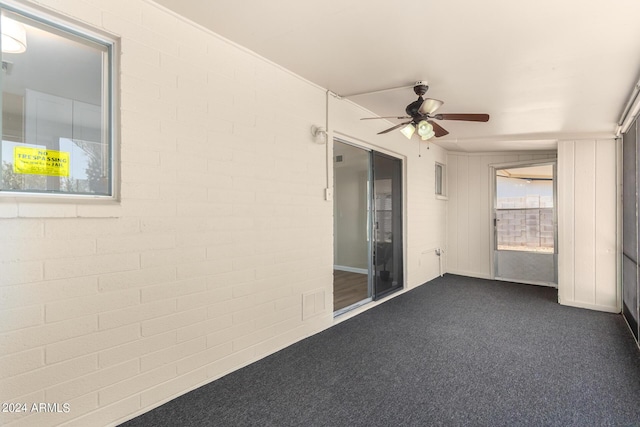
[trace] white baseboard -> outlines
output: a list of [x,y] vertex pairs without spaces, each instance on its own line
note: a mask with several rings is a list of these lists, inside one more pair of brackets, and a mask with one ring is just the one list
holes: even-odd
[[448,273],[451,274],[464,276],[476,278],[492,280],[491,276],[486,274],[474,272],[455,269],[451,269],[447,268],[443,273],[444,274]]
[[592,304],[575,301],[567,301],[561,300],[558,302],[562,305],[586,309],[611,313],[616,313],[616,314],[621,312],[620,308],[615,306],[603,305]]

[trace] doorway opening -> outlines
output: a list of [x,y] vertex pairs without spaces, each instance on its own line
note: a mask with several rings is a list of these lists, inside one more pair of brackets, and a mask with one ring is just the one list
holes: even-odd
[[334,297],[334,314],[338,315],[403,288],[402,179],[402,160],[344,142],[335,140],[334,145]]
[[493,216],[494,243],[493,254],[493,270],[495,279],[557,287],[557,243],[556,194],[556,164],[552,163],[535,163],[493,167],[494,191]]

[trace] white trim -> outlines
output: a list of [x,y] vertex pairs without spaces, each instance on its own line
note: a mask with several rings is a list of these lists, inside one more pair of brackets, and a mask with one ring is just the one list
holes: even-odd
[[[452,151],[448,151],[446,155],[459,156],[466,156],[470,157],[485,156],[503,156],[507,155],[512,156],[524,155],[541,156],[548,156],[550,155],[557,156],[557,150],[526,150],[508,151],[502,150],[504,151],[478,152]],[[533,161],[538,160],[544,160],[547,158],[541,158],[537,159],[532,159]]]
[[487,274],[483,274],[475,272],[468,271],[455,269],[451,269],[447,268],[445,272],[442,273],[447,274],[449,274],[475,278],[490,280],[494,280],[491,276]]
[[[558,230],[558,197],[557,199],[558,187],[557,185],[558,177],[557,169],[558,165],[558,156],[556,151],[556,156],[552,158],[525,160],[512,162],[496,163],[489,164],[489,178],[490,186],[489,190],[490,204],[489,222],[490,248],[490,278],[494,280],[511,281],[521,283],[546,286],[551,286],[559,289],[559,284],[552,284],[549,282],[527,281],[496,277],[496,233],[495,226],[497,195],[496,191],[497,183],[496,172],[501,169],[534,166],[542,166],[551,165],[553,169],[554,225],[554,254],[558,256],[558,243],[559,239]],[[555,276],[559,283],[559,269],[557,259],[555,260]]]
[[373,301],[372,297],[367,297],[367,298],[357,302],[351,305],[338,310],[333,312],[334,319],[335,319],[343,315],[363,306],[367,305]]
[[623,139],[619,137],[616,143],[616,201],[617,199],[616,209],[616,281],[617,303],[621,312],[623,305],[623,271],[622,267],[623,261],[623,204],[622,200],[623,186]]
[[540,286],[555,288],[557,289],[557,284],[552,282],[537,281],[533,280],[529,280],[513,279],[507,278],[495,277],[495,281],[509,282],[517,284],[533,285]]
[[334,270],[336,270],[354,273],[364,274],[368,274],[368,270],[363,268],[350,267],[348,266],[334,265]]
[[633,91],[630,95],[626,106],[618,122],[618,125],[616,131],[616,138],[623,134],[627,132],[630,127],[633,123],[633,121],[637,118],[640,111],[640,79],[634,87]]
[[559,304],[566,306],[593,310],[605,312],[618,314],[621,312],[620,308],[613,306],[592,304],[575,301],[561,301],[559,297]]

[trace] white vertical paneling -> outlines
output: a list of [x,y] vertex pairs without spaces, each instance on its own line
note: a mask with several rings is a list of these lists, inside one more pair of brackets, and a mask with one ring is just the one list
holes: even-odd
[[482,206],[482,183],[480,179],[482,167],[482,158],[478,156],[469,158],[468,168],[469,182],[468,207],[467,211],[468,221],[468,227],[467,236],[469,243],[469,253],[475,256],[468,256],[468,262],[467,271],[482,271],[482,257],[474,254],[480,254],[487,251],[483,251],[482,244],[481,231],[486,220],[486,205]]
[[459,271],[459,265],[458,261],[459,257],[458,232],[458,208],[459,202],[458,191],[458,164],[459,156],[448,156],[447,163],[447,174],[449,199],[448,203],[447,218],[447,271]]
[[492,183],[489,166],[491,162],[490,156],[480,156],[481,165],[479,173],[480,190],[479,192],[481,199],[480,222],[477,226],[481,232],[480,238],[483,245],[488,245],[484,248],[481,246],[478,258],[480,262],[480,274],[485,277],[491,277],[491,258],[490,245],[493,238],[492,215],[491,211],[493,204],[491,197],[491,191],[490,187]]
[[547,152],[545,153],[489,153],[485,154],[465,153],[448,153],[447,160],[449,190],[449,201],[447,217],[447,245],[448,249],[447,260],[447,271],[452,273],[476,277],[491,278],[491,241],[493,237],[493,228],[491,222],[491,211],[492,207],[491,190],[492,180],[490,176],[490,165],[517,161],[540,159],[554,159],[557,153]]
[[559,263],[559,300],[562,304],[610,312],[619,312],[619,288],[617,269],[617,189],[616,185],[617,163],[616,144],[615,140],[603,140],[599,141],[559,141],[558,146],[558,179]]
[[457,229],[457,244],[459,252],[458,265],[462,271],[469,271],[469,218],[470,214],[469,210],[470,206],[469,199],[470,192],[469,159],[468,157],[460,157],[458,160],[458,184],[457,188],[458,200],[457,219],[456,217]]
[[[597,141],[561,141],[558,146],[558,251],[559,301],[564,304],[612,312],[618,311],[618,286],[616,277],[616,180],[616,156],[614,140]],[[447,237],[448,247],[447,272],[478,277],[490,277],[490,242],[493,237],[489,214],[491,210],[489,165],[527,160],[539,160],[556,157],[554,153],[516,154],[507,153],[478,155],[461,153],[449,153],[447,162],[449,186]]]
[[559,302],[564,304],[568,301],[575,301],[573,282],[575,282],[574,273],[575,246],[574,235],[575,226],[574,221],[574,165],[575,161],[574,148],[574,143],[570,141],[562,141],[558,145],[557,185],[558,193],[557,197],[558,235],[558,294]]
[[599,306],[605,306],[618,307],[618,287],[610,285],[617,276],[616,252],[617,247],[616,230],[617,207],[616,158],[616,144],[609,141],[597,141],[596,146],[596,194],[597,202],[595,208],[596,225],[595,262],[596,269],[595,276],[596,285],[595,304]]
[[595,254],[595,170],[595,141],[581,141],[575,144],[575,168],[574,172],[575,180],[574,193],[574,205],[575,209],[574,224],[577,231],[575,235],[575,283],[580,285],[575,287],[575,301],[595,305],[595,278],[594,274]]

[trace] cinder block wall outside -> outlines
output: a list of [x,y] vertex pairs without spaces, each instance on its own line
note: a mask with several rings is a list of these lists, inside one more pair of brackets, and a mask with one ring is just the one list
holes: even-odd
[[506,197],[497,199],[497,214],[498,246],[517,248],[543,248],[552,249],[554,245],[554,227],[553,198],[542,196],[528,196],[524,197]]

